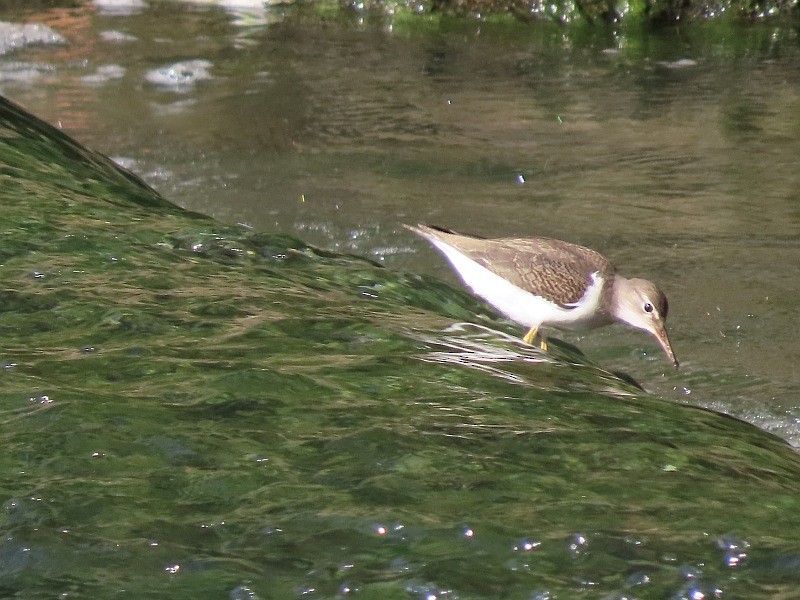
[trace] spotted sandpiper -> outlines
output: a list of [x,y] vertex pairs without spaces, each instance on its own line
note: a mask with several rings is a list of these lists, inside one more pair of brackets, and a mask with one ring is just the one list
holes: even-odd
[[468,287],[511,320],[530,328],[522,340],[531,345],[541,326],[565,330],[582,331],[618,322],[646,331],[654,336],[674,366],[678,366],[665,326],[668,308],[667,298],[652,282],[642,279],[628,279],[618,274],[614,266],[598,252],[575,244],[549,238],[516,238],[484,239],[424,225],[404,226],[426,239],[444,254]]

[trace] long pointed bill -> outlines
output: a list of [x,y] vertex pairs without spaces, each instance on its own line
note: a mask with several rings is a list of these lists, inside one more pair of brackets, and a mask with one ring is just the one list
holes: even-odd
[[652,332],[654,336],[658,341],[668,358],[673,364],[676,369],[680,366],[678,361],[676,358],[670,341],[665,326],[659,326]]

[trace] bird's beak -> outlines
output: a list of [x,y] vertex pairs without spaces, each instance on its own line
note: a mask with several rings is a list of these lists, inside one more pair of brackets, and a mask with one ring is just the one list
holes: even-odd
[[679,368],[679,362],[676,358],[670,341],[665,326],[662,324],[658,324],[652,332],[658,341],[668,358],[673,364],[676,369]]

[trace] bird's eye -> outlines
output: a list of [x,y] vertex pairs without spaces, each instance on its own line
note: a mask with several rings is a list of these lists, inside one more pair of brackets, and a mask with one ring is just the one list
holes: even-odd
[[652,304],[648,302],[649,303],[645,303],[643,308],[646,313],[652,313],[654,310],[654,308]]

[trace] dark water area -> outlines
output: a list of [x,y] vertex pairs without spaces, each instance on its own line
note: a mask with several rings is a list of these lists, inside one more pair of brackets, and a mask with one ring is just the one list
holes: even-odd
[[[797,34],[789,27],[710,27],[648,34],[452,21],[415,26],[374,15],[322,15],[299,8],[228,8],[177,2],[152,2],[113,11],[108,3],[0,16],[7,21],[41,23],[62,37],[27,29],[27,42],[0,55],[0,91],[62,131],[51,130],[12,104],[0,104],[0,173],[3,177],[0,412],[3,428],[0,594],[5,597],[326,598],[793,598],[800,584],[798,521],[800,459],[796,455],[799,378],[794,303],[800,279]],[[684,368],[675,372],[647,336],[615,327],[553,341],[547,354],[519,343],[520,332],[463,291],[442,260],[401,228],[408,221],[432,222],[485,235],[550,235],[596,247],[615,260],[623,273],[655,279],[670,295],[670,334]],[[123,163],[157,189],[160,195],[70,137]]]

